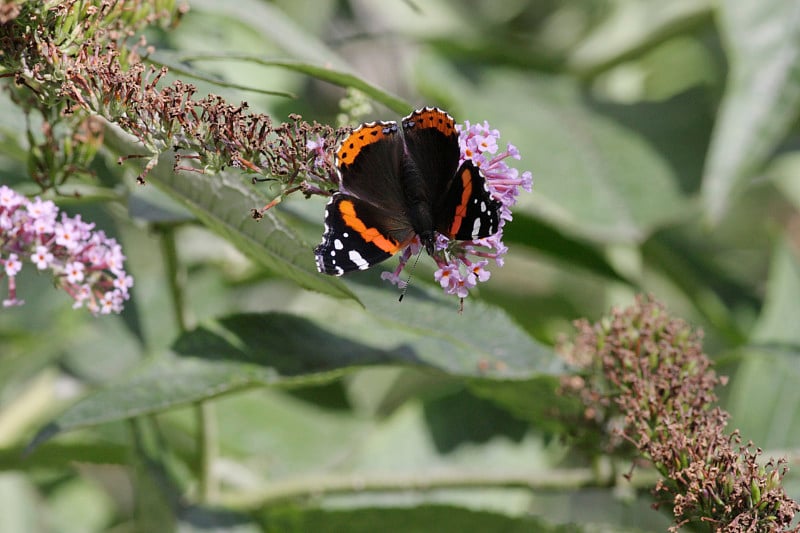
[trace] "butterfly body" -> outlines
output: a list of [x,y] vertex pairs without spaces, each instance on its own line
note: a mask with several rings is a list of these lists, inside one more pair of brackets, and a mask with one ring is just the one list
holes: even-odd
[[454,121],[447,113],[437,108],[422,108],[402,120],[402,135],[396,122],[377,122],[362,124],[343,140],[336,152],[336,166],[340,176],[340,191],[333,194],[326,207],[323,241],[314,249],[319,272],[335,275],[368,268],[386,259],[405,247],[417,236],[429,254],[434,255],[437,233],[459,240],[472,240],[492,235],[498,231],[500,202],[492,198],[478,169],[471,161],[467,160],[459,166],[460,152]]

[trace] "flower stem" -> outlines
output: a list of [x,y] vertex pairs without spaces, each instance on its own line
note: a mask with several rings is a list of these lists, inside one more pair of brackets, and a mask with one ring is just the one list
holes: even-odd
[[[349,494],[372,492],[397,492],[460,488],[525,488],[537,491],[566,491],[584,487],[609,486],[615,482],[611,470],[601,473],[589,468],[577,468],[530,472],[498,472],[482,471],[478,472],[446,471],[433,474],[429,472],[378,474],[373,473],[314,476],[273,481],[262,490],[223,494],[219,501],[222,505],[241,511],[253,510],[288,500],[336,494]],[[649,473],[636,474],[632,482],[637,486],[651,486],[655,481]]]
[[[217,426],[213,405],[209,402],[202,401],[194,404],[194,411],[196,420],[198,449],[196,469],[198,478],[198,500],[206,504],[211,502],[217,497],[217,485],[211,468],[218,453]],[[185,275],[178,258],[174,226],[161,225],[159,229],[161,233],[161,241],[174,316],[180,333],[185,333],[189,328],[184,295]]]
[[184,297],[184,293],[185,273],[181,267],[178,260],[175,236],[175,227],[166,225],[160,225],[157,227],[161,236],[161,246],[164,257],[167,276],[172,304],[173,312],[180,334],[185,333],[188,328],[188,322]]
[[215,501],[218,495],[218,488],[215,476],[213,474],[213,463],[219,451],[217,437],[218,431],[213,403],[205,401],[196,403],[194,407],[198,431],[198,493],[199,501],[205,503],[211,503]]

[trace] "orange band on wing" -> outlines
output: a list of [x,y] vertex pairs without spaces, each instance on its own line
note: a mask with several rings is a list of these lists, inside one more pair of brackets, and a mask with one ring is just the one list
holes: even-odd
[[469,169],[465,168],[462,172],[460,177],[461,177],[463,188],[461,200],[457,207],[454,219],[450,229],[450,238],[456,236],[467,213],[467,205],[472,193],[472,181]]
[[357,216],[353,202],[348,200],[344,200],[339,203],[339,210],[346,225],[359,233],[364,240],[373,244],[383,251],[393,255],[400,249],[400,245],[395,241],[384,236],[375,228],[367,228],[361,219]]
[[423,129],[436,129],[446,136],[456,135],[454,119],[445,112],[437,108],[425,108],[416,111],[406,118],[406,121],[413,121],[415,124],[414,128]]
[[341,143],[338,148],[336,154],[336,163],[337,167],[352,165],[363,148],[369,145],[390,137],[397,134],[397,126],[395,122],[374,122],[363,124],[350,133]]

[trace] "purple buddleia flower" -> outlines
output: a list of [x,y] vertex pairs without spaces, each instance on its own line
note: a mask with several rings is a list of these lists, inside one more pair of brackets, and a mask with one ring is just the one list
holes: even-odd
[[0,267],[0,278],[7,277],[8,297],[2,303],[6,307],[24,304],[16,295],[16,277],[25,264],[29,262],[39,271],[50,270],[55,278],[57,286],[65,290],[74,300],[73,308],[85,307],[94,314],[118,313],[122,311],[124,301],[128,299],[133,280],[124,270],[123,265],[125,259],[120,246],[115,239],[107,237],[103,231],[94,231],[94,224],[83,221],[80,216],[70,217],[60,212],[54,203],[36,198],[30,200],[7,186],[0,186]]

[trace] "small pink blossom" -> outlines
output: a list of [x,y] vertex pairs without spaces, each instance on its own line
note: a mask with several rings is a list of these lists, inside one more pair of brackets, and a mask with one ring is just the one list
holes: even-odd
[[84,273],[85,265],[79,262],[68,263],[65,267],[65,271],[66,277],[68,282],[72,284],[77,284],[83,281],[84,277]]
[[434,279],[440,284],[443,289],[448,289],[452,285],[454,281],[458,276],[458,269],[455,265],[447,264],[437,270],[434,274]]
[[18,274],[22,267],[22,264],[17,254],[13,253],[4,261],[6,275],[10,277],[14,277]]
[[22,203],[24,197],[22,197],[19,195],[12,189],[4,185],[0,187],[0,207],[1,207],[7,210],[11,210],[15,208]]
[[50,252],[48,246],[36,246],[36,251],[31,257],[32,262],[34,262],[39,270],[43,270],[48,268],[54,260],[54,255]]
[[19,300],[15,298],[9,298],[3,300],[3,307],[7,307],[5,308],[24,305],[24,300]]
[[119,313],[122,309],[122,299],[116,291],[109,291],[104,293],[100,300],[100,314],[109,314],[113,312]]
[[58,212],[58,209],[53,201],[42,201],[38,196],[34,200],[29,203],[26,208],[28,213],[32,218],[37,219],[43,218],[44,219],[55,220]]
[[484,282],[488,280],[492,273],[484,268],[488,264],[488,260],[482,260],[472,264],[469,268],[470,268],[470,273],[480,282]]
[[315,156],[314,163],[315,168],[324,166],[327,155],[325,151],[325,139],[318,134],[315,139],[309,139],[306,144],[306,148]]
[[0,230],[9,231],[13,229],[14,223],[11,217],[8,213],[0,213]]
[[125,294],[127,300],[127,290],[133,286],[133,278],[129,275],[124,274],[115,278],[113,283],[114,287],[118,289]]
[[62,246],[68,250],[74,250],[78,246],[79,238],[76,228],[72,223],[58,223],[55,227],[55,241],[57,245]]
[[63,213],[59,214],[58,208],[52,201],[43,201],[38,197],[30,200],[7,186],[0,186],[0,262],[3,266],[0,277],[7,277],[8,297],[2,302],[5,307],[20,305],[25,303],[16,296],[16,276],[28,260],[40,271],[51,270],[59,286],[74,299],[73,308],[86,307],[92,314],[121,312],[124,301],[130,298],[129,291],[134,279],[125,272],[122,248],[113,238],[109,238],[101,231],[94,231],[94,224],[83,221],[80,216],[70,217]]
[[75,300],[73,304],[73,308],[76,309],[82,307],[87,300],[91,297],[91,287],[85,284],[77,287],[77,291],[72,295]]

